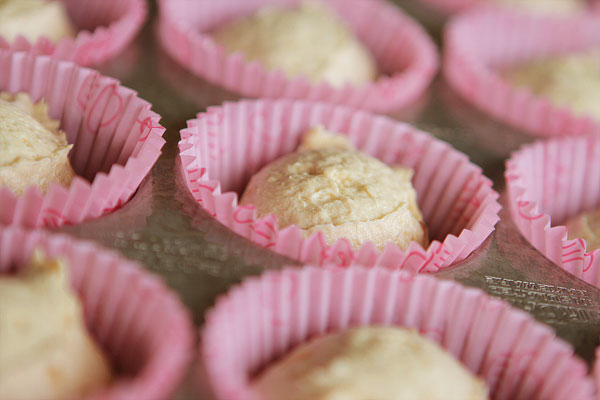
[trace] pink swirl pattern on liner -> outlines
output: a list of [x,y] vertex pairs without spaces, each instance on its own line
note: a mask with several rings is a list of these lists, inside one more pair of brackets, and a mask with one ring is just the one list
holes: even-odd
[[254,219],[250,222],[252,231],[256,242],[266,248],[270,248],[275,246],[276,242],[277,230],[275,227],[275,223],[273,218],[266,217],[256,221]]
[[[577,137],[556,139],[525,146],[513,154],[506,164],[505,173],[508,197],[512,218],[523,236],[537,249],[554,263],[578,277],[595,286],[600,287],[600,263],[599,250],[588,251],[585,240],[581,238],[568,238],[567,228],[559,224],[567,219],[582,212],[600,207],[600,194],[596,180],[600,177],[600,166],[597,162],[597,154],[600,150],[600,138],[593,136]],[[556,192],[556,180],[564,180],[562,190]],[[562,169],[565,180],[557,171]]]
[[[107,126],[114,122],[120,115],[123,111],[123,100],[118,92],[116,83],[114,84],[103,87],[91,106],[87,120],[87,128],[89,132],[97,132],[93,116],[97,115],[96,119],[102,119],[98,126],[102,127]],[[117,105],[112,112],[107,115],[104,110],[113,99],[116,101]],[[103,103],[105,107],[100,107]]]
[[127,202],[137,189],[160,155],[165,142],[162,136],[165,130],[159,123],[160,117],[150,109],[151,105],[138,97],[135,92],[120,85],[118,81],[72,63],[45,56],[36,55],[36,51],[24,52],[0,49],[0,91],[27,92],[35,100],[46,99],[51,117],[60,121],[60,126],[66,133],[68,142],[74,145],[69,157],[77,176],[69,188],[52,184],[45,196],[34,187],[28,188],[22,196],[16,197],[7,187],[0,188],[0,225],[19,225],[33,228],[42,227],[56,227],[67,224],[74,224],[103,215]]
[[90,242],[78,241],[64,235],[52,235],[39,231],[28,231],[18,227],[0,228],[0,275],[18,270],[23,267],[34,249],[41,248],[51,257],[61,257],[68,262],[72,286],[79,296],[84,309],[85,319],[90,331],[106,355],[110,358],[115,374],[113,381],[109,386],[85,397],[85,400],[111,400],[134,399],[163,400],[170,397],[184,378],[191,359],[194,340],[193,326],[187,312],[175,294],[171,292],[161,280],[149,273],[140,265],[126,259],[114,252],[102,249]]
[[164,129],[161,125],[157,124],[154,124],[155,120],[154,122],[151,117],[146,117],[144,120],[140,121],[141,120],[136,120],[140,125],[140,135],[139,142],[143,142],[146,141],[151,134],[154,129],[158,129],[159,130]]
[[313,266],[270,271],[261,276],[247,279],[217,300],[215,307],[207,313],[206,323],[201,333],[200,362],[196,375],[201,376],[200,364],[207,372],[211,386],[218,400],[263,400],[249,386],[257,372],[298,345],[316,336],[358,326],[381,325],[415,329],[436,342],[490,386],[490,398],[500,400],[564,400],[568,399],[589,400],[594,399],[594,388],[584,362],[575,356],[569,344],[557,338],[553,330],[535,320],[525,312],[511,308],[507,303],[491,297],[477,289],[466,288],[453,281],[443,281],[427,276],[417,276],[401,271],[391,271],[384,268],[338,267],[329,265],[324,268]]
[[62,0],[65,4],[70,17],[74,23],[80,30],[75,38],[64,38],[55,44],[43,36],[34,43],[31,43],[21,35],[11,44],[7,43],[5,39],[0,36],[0,48],[18,50],[28,50],[37,54],[52,55],[64,60],[73,61],[83,66],[97,65],[115,57],[132,41],[141,28],[147,16],[147,4],[145,0]]
[[66,219],[63,214],[59,211],[49,208],[44,211],[44,215],[42,218],[43,226],[49,228],[55,228],[59,227],[63,225],[67,225],[68,223]]
[[[234,214],[234,221],[240,224],[251,224],[254,220],[252,213],[253,214],[255,210],[255,206],[251,205],[247,205],[245,206],[241,206],[236,210]],[[247,214],[250,213],[250,215]]]
[[[394,110],[411,104],[423,94],[435,75],[438,65],[437,51],[434,44],[417,22],[396,7],[381,0],[325,0],[355,32],[361,41],[370,49],[386,76],[371,84],[359,86],[348,85],[338,89],[325,83],[311,84],[303,77],[287,80],[281,71],[268,71],[257,62],[248,62],[239,54],[228,55],[212,38],[210,32],[217,25],[230,18],[248,14],[267,4],[295,5],[301,0],[254,0],[240,1],[224,0],[217,2],[210,0],[199,0],[194,2],[183,0],[160,0],[159,5],[159,22],[157,34],[163,46],[172,57],[194,73],[209,81],[246,96],[262,98],[293,98],[342,104],[381,112]],[[377,24],[370,24],[365,21],[377,21]]]
[[544,217],[544,215],[542,214],[534,214],[532,215],[522,210],[524,210],[524,208],[532,205],[532,203],[528,201],[520,201],[516,203],[519,210],[519,213],[520,217],[525,219],[532,220],[536,220]]
[[580,14],[570,17],[557,17],[513,12],[492,7],[481,7],[453,18],[446,27],[444,35],[445,45],[443,71],[446,79],[453,88],[469,102],[500,121],[531,134],[541,137],[589,134],[600,134],[600,122],[591,117],[575,115],[568,108],[554,106],[544,97],[536,96],[525,88],[518,88],[503,79],[497,71],[500,66],[521,62],[539,57],[567,52],[573,52],[589,49],[600,44],[600,14]]
[[[188,121],[188,128],[181,131],[180,152],[183,173],[189,190],[200,205],[220,222],[237,233],[263,246],[305,263],[349,265],[356,263],[367,265],[383,265],[395,269],[404,269],[414,272],[433,272],[447,267],[465,258],[484,241],[494,228],[500,207],[490,181],[481,174],[481,170],[448,145],[408,125],[345,107],[326,104],[284,100],[274,101],[265,100],[226,103],[221,107],[212,107],[205,113],[199,114],[197,119]],[[294,151],[302,133],[316,124],[321,124],[333,131],[346,134],[358,148],[389,164],[399,164],[415,169],[413,182],[426,223],[434,239],[426,250],[412,242],[404,252],[390,242],[381,253],[370,242],[355,252],[347,239],[341,239],[329,247],[320,232],[305,238],[298,227],[294,226],[279,230],[276,217],[272,215],[259,219],[246,205],[239,207],[237,200],[250,176],[268,162],[284,154]],[[249,122],[256,121],[257,114],[261,116],[260,129],[248,130]],[[214,149],[226,149],[218,157],[214,157]],[[418,153],[412,152],[413,146],[422,150]],[[448,214],[456,217],[451,221]]]

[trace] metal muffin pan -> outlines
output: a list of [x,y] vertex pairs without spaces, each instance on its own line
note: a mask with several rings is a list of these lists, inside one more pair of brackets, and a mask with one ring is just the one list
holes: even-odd
[[[141,262],[151,271],[161,276],[177,292],[190,310],[198,327],[202,324],[204,312],[214,303],[215,298],[244,277],[298,263],[254,244],[230,231],[207,214],[194,200],[183,182],[178,157],[179,130],[185,127],[185,122],[207,107],[238,97],[197,78],[169,58],[156,42],[153,26],[156,19],[156,7],[152,3],[150,19],[135,42],[117,59],[99,68],[101,72],[119,78],[124,85],[137,90],[142,98],[152,102],[154,110],[162,116],[161,122],[167,129],[162,156],[132,199],[120,209],[102,218],[78,225],[64,227],[57,230],[76,237],[92,240]],[[492,295],[500,297],[529,312],[537,319],[553,327],[559,336],[573,344],[579,356],[591,363],[600,337],[600,290],[563,271],[535,250],[518,232],[507,209],[503,209],[495,232],[465,261],[434,275],[442,279],[453,279],[469,286],[479,287]],[[410,108],[391,114],[392,118],[405,121],[451,144],[483,168],[484,174],[494,181],[494,188],[501,193],[501,202],[506,208],[503,175],[505,161],[513,150],[536,139],[495,122],[466,104],[438,77],[424,97]],[[439,44],[441,28],[439,16],[431,15],[415,7],[415,2],[405,1],[408,11],[419,17]],[[211,399],[209,390],[196,387],[189,378],[176,395],[177,399]]]

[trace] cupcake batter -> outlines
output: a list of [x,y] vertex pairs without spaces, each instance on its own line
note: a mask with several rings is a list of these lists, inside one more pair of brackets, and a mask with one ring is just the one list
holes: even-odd
[[74,36],[75,30],[70,21],[63,1],[31,0],[0,0],[0,36],[11,42],[19,35],[21,35],[34,44],[41,36],[49,38],[52,42],[56,42],[64,37]]
[[556,105],[568,107],[575,113],[581,115],[588,115],[600,120],[600,51],[560,56],[548,59],[535,61],[524,65],[508,69],[504,73],[505,78],[520,87],[528,87],[534,94],[543,96]]
[[595,250],[600,249],[600,210],[580,214],[572,218],[565,223],[568,230],[569,239],[573,240],[579,238],[586,240],[586,251],[590,252]]
[[438,400],[458,399],[463,400],[483,400],[488,398],[486,386],[455,359],[436,344],[412,331],[400,328],[364,327],[324,336],[300,346],[282,359],[271,366],[255,380],[252,388],[266,400],[363,400],[367,399],[388,400],[413,400],[417,399]]
[[76,295],[70,288],[65,264],[60,261],[46,259],[37,251],[28,269],[22,274],[0,276],[0,398],[16,400],[40,399],[53,400],[79,398],[108,384],[111,374],[108,362],[88,333],[83,318],[82,308]]
[[347,83],[358,85],[372,81],[376,76],[376,68],[374,60],[367,50],[354,36],[353,32],[343,24],[335,14],[320,2],[305,2],[295,9],[285,9],[273,7],[266,7],[260,10],[254,15],[237,20],[218,29],[214,35],[215,40],[229,52],[242,52],[249,61],[259,61],[269,70],[281,69],[288,77],[292,78],[301,75],[313,82],[324,81],[339,88]]
[[75,174],[69,162],[68,155],[72,147],[67,142],[65,133],[58,129],[58,122],[49,118],[46,104],[42,101],[34,105],[27,94],[22,93],[15,95],[0,93],[0,186],[5,186],[9,188],[17,195],[21,195],[27,186],[35,185],[45,194],[51,183],[57,183],[68,186]]
[[404,249],[414,240],[426,247],[428,242],[424,223],[416,201],[416,193],[411,184],[412,171],[404,168],[393,169],[373,157],[355,151],[349,141],[343,135],[334,135],[318,127],[308,132],[298,152],[286,155],[267,165],[252,177],[239,204],[254,204],[259,217],[272,213],[277,216],[280,229],[293,223],[301,228],[307,236],[318,231],[323,233],[328,244],[332,244],[339,238],[347,238],[356,250],[365,242],[372,241],[380,251],[390,242]]

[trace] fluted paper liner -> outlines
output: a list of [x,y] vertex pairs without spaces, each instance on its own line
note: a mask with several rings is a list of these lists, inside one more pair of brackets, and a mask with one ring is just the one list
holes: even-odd
[[539,251],[560,267],[591,284],[600,287],[600,250],[587,251],[585,240],[578,238],[568,239],[567,228],[561,224],[571,217],[585,211],[589,211],[600,207],[600,193],[598,183],[600,176],[600,138],[589,136],[555,139],[526,146],[515,152],[507,162],[505,176],[512,218],[523,236]]
[[[498,220],[499,205],[491,181],[482,175],[480,168],[469,162],[467,157],[443,142],[406,124],[365,112],[331,104],[284,100],[226,103],[221,107],[212,107],[188,122],[188,128],[181,131],[180,151],[181,163],[188,188],[200,205],[224,225],[251,241],[302,262],[321,264],[325,262],[343,265],[358,263],[364,265],[383,265],[390,268],[422,272],[436,271],[464,259],[485,240]],[[257,219],[254,205],[238,206],[238,198],[251,176],[267,163],[296,149],[303,133],[319,124],[334,132],[345,133],[356,147],[388,164],[398,164],[414,169],[413,184],[416,190],[419,205],[430,233],[431,244],[426,250],[414,241],[404,252],[391,242],[380,254],[372,243],[365,244],[357,253],[346,239],[341,239],[331,246],[327,246],[322,233],[316,233],[305,239],[299,228],[295,226],[278,229],[276,216],[270,215]]]
[[0,91],[17,92],[27,92],[35,102],[43,98],[48,104],[48,110],[51,117],[60,121],[60,128],[66,132],[68,142],[74,145],[70,153],[70,161],[78,177],[74,178],[69,189],[57,184],[51,185],[46,195],[42,195],[38,189],[32,186],[18,198],[8,187],[0,187],[0,225],[19,225],[29,227],[54,227],[66,224],[76,224],[85,220],[98,217],[124,204],[132,196],[159,156],[164,142],[162,136],[164,129],[159,123],[160,117],[150,109],[150,104],[139,98],[133,90],[121,86],[117,80],[103,76],[95,71],[78,66],[71,62],[62,61],[46,56],[36,56],[30,52],[0,50]]
[[488,384],[492,400],[574,399],[593,399],[593,385],[584,362],[573,355],[570,345],[556,338],[552,329],[538,322],[523,311],[514,309],[501,300],[490,297],[478,289],[466,288],[453,281],[444,281],[426,276],[415,276],[402,271],[391,271],[379,268],[318,268],[311,266],[266,273],[261,277],[248,279],[218,300],[215,307],[208,313],[202,335],[201,358],[213,390],[219,400],[261,400],[248,386],[257,372],[298,345],[317,335],[358,326],[378,325],[399,326],[414,329],[437,343]]
[[82,303],[87,327],[111,362],[114,376],[110,385],[96,393],[90,394],[86,399],[108,400],[127,399],[167,399],[177,388],[185,376],[191,357],[194,340],[192,325],[187,313],[175,294],[171,292],[161,280],[144,271],[142,266],[126,259],[114,252],[102,249],[89,242],[75,240],[63,235],[50,235],[41,231],[28,231],[17,226],[0,230],[0,275],[17,271],[24,267],[35,249],[41,249],[50,257],[60,257],[68,263],[71,283]]
[[34,43],[30,43],[24,36],[19,36],[10,44],[0,35],[0,48],[11,48],[19,50],[31,50],[39,54],[52,55],[58,58],[73,61],[81,65],[96,65],[114,58],[132,41],[143,25],[147,14],[147,5],[145,0],[62,0],[65,4],[70,19],[79,31],[73,39],[69,37],[61,39],[56,43],[45,37],[40,38]]
[[223,23],[233,18],[251,14],[260,7],[269,4],[289,6],[297,5],[301,0],[273,0],[223,1],[201,0],[197,1],[175,0],[161,0],[159,4],[159,22],[157,33],[163,46],[173,58],[196,74],[211,82],[246,96],[265,98],[292,98],[343,104],[382,112],[395,110],[414,102],[425,90],[433,78],[438,67],[438,58],[435,46],[424,30],[416,22],[397,7],[381,0],[324,0],[343,19],[370,51],[376,60],[382,76],[374,83],[357,86],[347,85],[341,88],[335,88],[326,83],[312,84],[304,77],[287,79],[281,71],[268,71],[259,62],[249,62],[240,54],[229,54],[212,39],[210,32]]
[[518,88],[500,76],[497,68],[543,57],[587,50],[600,44],[600,17],[583,14],[571,17],[553,17],[502,11],[495,8],[487,8],[468,12],[452,20],[446,27],[445,40],[444,74],[450,85],[468,101],[493,117],[513,127],[538,136],[553,136],[586,134],[600,134],[600,122],[591,117],[576,115],[566,107],[558,107],[542,96],[534,95],[528,88]]

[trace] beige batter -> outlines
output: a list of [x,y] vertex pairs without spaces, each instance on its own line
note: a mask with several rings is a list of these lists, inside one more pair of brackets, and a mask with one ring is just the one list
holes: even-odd
[[583,12],[586,8],[586,0],[488,0],[490,2],[535,12],[554,14],[567,14],[575,12]]
[[377,74],[375,61],[368,51],[355,37],[352,31],[330,10],[324,5],[316,1],[302,3],[300,7],[293,9],[285,9],[269,6],[259,10],[256,14],[232,22],[218,29],[214,35],[215,40],[229,52],[242,52],[248,60],[259,61],[269,70],[281,69],[289,77],[304,76],[313,82],[325,81],[334,86],[338,87],[348,83],[359,85],[374,80]]
[[534,94],[543,96],[556,105],[569,107],[575,114],[592,116],[596,119],[600,119],[600,51],[586,53],[566,55],[534,62],[509,69],[504,72],[505,78],[520,87],[528,87]]
[[266,400],[433,400],[483,400],[488,398],[486,385],[472,374],[455,359],[436,344],[412,331],[399,328],[365,327],[327,335],[300,346],[267,369],[253,384],[254,389]]
[[81,304],[75,293],[70,289],[66,266],[60,261],[46,259],[37,251],[29,267],[24,273],[14,276],[0,276],[0,398],[15,400],[55,400],[79,398],[108,384],[111,377],[109,364],[86,330]]
[[69,185],[74,174],[68,159],[69,150],[73,147],[67,143],[66,134],[58,129],[58,122],[49,118],[46,104],[42,101],[34,105],[27,94],[12,95],[7,93],[0,93],[0,186],[7,186],[17,195],[21,195],[27,186],[36,185],[44,194],[51,183],[59,183],[65,186]]
[[600,249],[600,210],[584,213],[583,213],[573,217],[565,224],[568,230],[568,236],[570,240],[581,238],[586,241],[586,251],[592,251]]
[[74,36],[75,30],[69,19],[64,3],[60,1],[32,0],[0,0],[0,36],[11,42],[20,34],[31,42],[35,42],[40,37],[45,36],[55,43],[63,37]]
[[332,134],[320,128],[314,128],[306,134],[298,152],[286,155],[268,164],[252,177],[239,203],[256,205],[258,217],[273,213],[277,216],[280,229],[293,223],[301,228],[307,236],[318,231],[324,234],[328,244],[332,244],[339,238],[347,238],[356,250],[365,242],[372,241],[381,251],[390,241],[404,250],[411,241],[416,241],[427,247],[428,241],[425,226],[416,201],[416,193],[411,183],[412,171],[404,168],[393,169],[376,159],[356,151],[344,136]]

